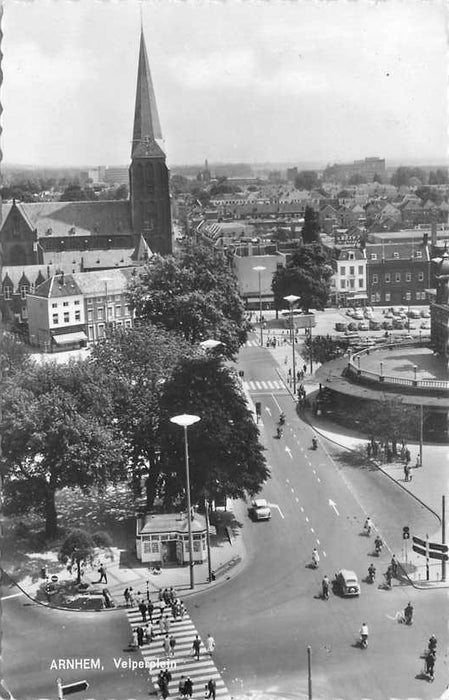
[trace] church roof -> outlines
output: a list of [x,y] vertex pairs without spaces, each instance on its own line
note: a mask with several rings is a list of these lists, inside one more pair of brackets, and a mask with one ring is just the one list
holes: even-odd
[[130,209],[130,202],[126,200],[113,201],[54,202],[22,203],[15,204],[32,229],[37,229],[38,237],[55,237],[76,236],[131,234],[132,232]]
[[131,158],[140,158],[165,157],[163,147],[162,134],[148,59],[143,31],[142,29],[141,35],[138,68],[134,122]]

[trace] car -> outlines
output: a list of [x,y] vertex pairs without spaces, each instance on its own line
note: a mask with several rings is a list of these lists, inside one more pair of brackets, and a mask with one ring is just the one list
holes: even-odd
[[411,310],[409,313],[409,317],[413,319],[419,319],[421,316],[420,312],[416,310]]
[[360,587],[357,576],[353,570],[342,569],[336,574],[335,579],[335,583],[336,587],[343,596],[356,596],[360,594]]
[[393,323],[391,319],[389,318],[383,322],[383,329],[388,330],[392,330],[393,328]]
[[420,328],[426,330],[430,330],[431,326],[430,322],[429,320],[425,320],[420,324]]
[[352,318],[356,320],[363,320],[363,315],[361,311],[354,311],[353,315],[352,313]]
[[335,329],[340,332],[344,332],[347,331],[348,326],[347,325],[345,322],[336,322],[335,325]]
[[352,317],[353,313],[355,312],[355,309],[351,307],[349,307],[346,311],[346,315]]
[[394,315],[393,312],[389,311],[387,312],[386,312],[384,316],[385,316],[386,319],[393,319]]
[[372,330],[381,330],[382,328],[382,323],[381,321],[377,319],[371,318],[369,321],[369,329]]
[[368,319],[372,318],[373,314],[373,312],[371,308],[366,308],[364,312],[364,318]]
[[395,317],[393,320],[393,328],[399,330],[403,330],[406,326],[406,321],[403,320],[403,319]]
[[347,328],[348,328],[349,331],[357,331],[358,326],[357,322],[353,321],[349,323]]
[[365,331],[369,330],[370,326],[368,321],[367,320],[363,320],[358,322],[358,330]]
[[266,500],[262,498],[259,498],[252,501],[250,510],[252,518],[257,521],[263,520],[267,520],[271,519],[271,510]]
[[429,319],[430,317],[430,313],[429,311],[425,309],[426,310],[421,310],[420,315],[422,318]]

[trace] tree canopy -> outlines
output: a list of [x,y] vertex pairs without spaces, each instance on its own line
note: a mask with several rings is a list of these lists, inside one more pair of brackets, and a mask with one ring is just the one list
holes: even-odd
[[318,212],[316,212],[311,206],[306,206],[305,211],[304,219],[304,223],[301,232],[302,237],[304,244],[309,244],[314,242],[319,243],[320,241],[319,231],[320,229]]
[[201,421],[188,428],[191,492],[193,502],[197,502],[206,496],[213,498],[223,494],[236,498],[257,493],[270,475],[259,439],[259,429],[255,424],[232,369],[223,365],[219,358],[207,354],[206,356],[181,360],[170,379],[164,384],[160,402],[161,411],[158,433],[161,455],[159,486],[165,502],[169,505],[177,500],[183,501],[185,493],[185,466],[184,433],[182,428],[170,422],[170,418],[178,414],[188,413],[200,416]]
[[81,529],[73,529],[64,540],[59,551],[58,557],[61,562],[65,564],[69,563],[77,566],[77,583],[81,583],[81,566],[82,562],[88,562],[92,563],[95,551],[95,542],[92,536],[87,532]]
[[330,279],[333,273],[332,268],[320,245],[316,244],[302,246],[295,251],[292,257],[285,267],[279,268],[274,274],[272,284],[276,309],[286,308],[288,304],[283,297],[293,294],[299,296],[298,307],[307,312],[312,308],[323,310],[329,297]]
[[239,293],[236,279],[223,257],[207,247],[187,242],[179,257],[154,255],[140,273],[131,283],[129,293],[130,306],[135,309],[140,323],[149,323],[181,334],[189,343],[196,344],[211,337],[223,343],[223,354],[232,358],[246,340],[249,327]]
[[47,537],[54,537],[57,532],[57,515],[54,495],[59,488],[77,486],[86,491],[94,485],[103,486],[124,476],[122,452],[124,445],[115,424],[111,394],[107,377],[91,364],[86,362],[73,362],[68,365],[47,364],[30,366],[4,382],[2,396],[2,447],[6,465],[5,484],[5,508],[12,512],[24,512],[35,509],[45,515]]
[[316,188],[319,184],[318,175],[316,171],[310,170],[305,170],[299,172],[295,177],[294,183],[296,188],[310,191]]

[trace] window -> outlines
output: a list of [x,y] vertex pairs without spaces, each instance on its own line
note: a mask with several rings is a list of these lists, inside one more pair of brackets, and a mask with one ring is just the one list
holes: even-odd
[[422,251],[417,251],[416,254],[416,258],[417,258],[421,259],[422,257]]
[[393,254],[393,258],[396,259],[400,258],[399,257],[399,253],[398,252],[394,252]]
[[397,272],[395,276],[395,278],[396,282],[400,282],[401,280],[401,273]]
[[371,303],[375,303],[376,299],[376,295],[375,294],[371,294]]
[[93,302],[93,298],[88,298],[87,301],[88,304],[92,304]]
[[56,303],[52,303],[52,307],[53,309],[57,308],[58,304]]
[[377,274],[373,274],[372,278],[372,282],[373,284],[377,284],[378,282],[378,276]]
[[373,260],[377,260],[377,253],[371,253],[370,255],[370,259]]
[[352,288],[350,289],[354,289],[354,280],[349,280],[349,286]]
[[358,267],[358,273],[359,275],[363,275],[364,273],[363,267],[364,266],[360,265]]
[[363,288],[364,286],[364,282],[363,278],[359,278],[358,283],[359,288]]
[[416,292],[416,300],[420,300],[421,294],[420,292]]
[[391,294],[389,293],[385,293],[385,300],[386,302],[390,302],[391,296]]
[[115,308],[115,315],[116,317],[120,317],[121,315],[121,306],[117,305]]
[[103,307],[99,307],[98,309],[97,307],[97,317],[99,320],[103,320],[104,316],[104,309]]
[[390,283],[391,277],[390,273],[385,273],[385,283]]
[[80,310],[75,310],[75,321],[80,321],[81,319],[81,314]]
[[131,326],[131,321],[130,319],[126,319],[125,322],[125,328],[130,328]]
[[130,306],[126,305],[124,307],[124,315],[129,315],[129,307]]
[[411,299],[411,292],[406,292],[405,297],[406,301],[410,301]]
[[69,302],[68,301],[64,301],[66,302],[63,302],[63,307],[67,307],[69,306]]
[[108,308],[108,320],[112,320],[113,318],[113,307],[111,306],[109,307]]
[[27,290],[27,286],[26,285],[22,285],[20,288],[20,292],[21,298],[22,300],[26,299]]
[[57,313],[52,315],[52,321],[54,325],[57,325],[59,322],[58,315]]
[[353,252],[349,252],[349,256],[348,254],[349,260],[354,260],[354,254]]
[[104,332],[104,324],[98,324],[98,336],[99,338],[103,338],[105,333]]
[[340,284],[341,289],[345,289],[346,285],[346,281],[341,279]]
[[346,268],[345,266],[341,266],[340,269],[340,275],[344,276],[346,273]]
[[405,275],[406,282],[410,282],[411,280],[411,272],[406,272],[406,277]]
[[355,268],[354,266],[350,266],[349,270],[349,274],[352,275],[356,274],[355,273]]
[[9,286],[5,286],[3,290],[5,300],[11,300],[12,292],[12,288]]
[[88,328],[88,339],[89,341],[93,341],[94,337],[94,330],[92,325],[89,325]]
[[27,319],[28,315],[27,314],[27,307],[25,306],[23,306],[21,310],[21,313],[22,319]]
[[88,322],[91,322],[93,319],[93,309],[91,308],[87,310],[87,318]]
[[64,312],[63,318],[64,322],[65,323],[69,323],[70,317],[69,312]]
[[418,281],[424,281],[424,274],[423,272],[419,272],[418,275]]
[[76,306],[80,304],[80,301],[79,300],[75,300],[74,303],[75,307]]

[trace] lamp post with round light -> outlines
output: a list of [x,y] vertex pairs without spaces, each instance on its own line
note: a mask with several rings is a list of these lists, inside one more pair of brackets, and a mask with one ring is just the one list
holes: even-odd
[[252,269],[258,273],[258,277],[259,297],[259,310],[260,332],[260,344],[263,348],[263,337],[262,314],[262,306],[261,283],[261,273],[267,269],[263,266],[256,266]]
[[296,397],[296,377],[295,354],[295,341],[293,329],[293,304],[298,301],[300,297],[292,294],[284,297],[284,300],[288,302],[290,311],[290,330],[292,349],[292,362],[293,384],[293,392]]
[[189,456],[188,443],[187,428],[201,420],[198,415],[182,414],[170,418],[171,422],[183,427],[184,431],[185,453],[186,481],[187,505],[188,527],[189,555],[190,583],[190,588],[194,589],[194,572],[193,549],[193,543],[191,517],[190,481],[189,466]]

